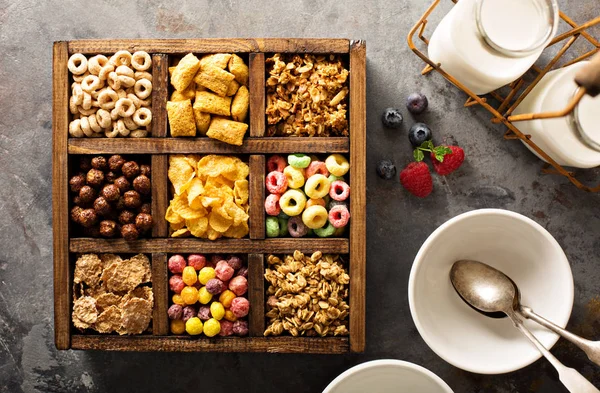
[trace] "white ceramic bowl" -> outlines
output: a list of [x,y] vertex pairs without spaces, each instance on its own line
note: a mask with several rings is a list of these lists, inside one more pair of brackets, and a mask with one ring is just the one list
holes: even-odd
[[[572,308],[574,295],[573,278],[568,260],[556,240],[541,226],[525,216],[505,210],[495,209],[482,209],[465,213],[451,219],[435,230],[424,243],[416,256],[409,278],[409,302],[411,314],[418,331],[431,349],[452,365],[471,372],[485,374],[497,374],[510,372],[525,367],[542,357],[531,343],[514,328],[508,318],[494,319],[481,315],[465,304],[455,291],[449,279],[449,272],[454,261],[465,259],[478,260],[499,269],[513,279],[521,291],[522,303],[531,307],[534,311],[559,325],[564,327],[568,322]],[[529,321],[525,321],[526,325],[548,350],[557,342],[558,336]]]
[[420,366],[404,361],[390,359],[366,362],[353,367],[341,374],[326,387],[323,393],[453,393],[449,386],[434,373]]

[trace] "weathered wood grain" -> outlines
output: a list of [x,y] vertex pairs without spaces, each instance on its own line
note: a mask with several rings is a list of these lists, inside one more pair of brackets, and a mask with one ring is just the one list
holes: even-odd
[[154,54],[152,57],[152,137],[167,137],[167,125],[166,104],[168,97],[168,56],[163,54]]
[[169,204],[168,195],[168,183],[169,181],[167,176],[168,168],[168,155],[153,155],[151,161],[152,203],[152,213],[153,221],[152,236],[156,238],[159,237],[168,237],[168,223],[164,217]]
[[249,161],[250,170],[249,181],[249,188],[250,200],[249,213],[250,217],[249,226],[250,231],[249,235],[251,239],[265,239],[265,214],[264,210],[265,190],[265,155],[251,155]]
[[163,336],[169,334],[169,322],[167,312],[169,305],[168,292],[167,253],[153,253],[152,256],[151,268],[152,272],[152,286],[154,297],[154,303],[152,325],[152,332],[154,336]]
[[265,329],[265,311],[264,266],[264,254],[250,254],[248,257],[248,299],[250,303],[249,326],[249,335],[253,337],[263,337]]
[[249,105],[250,121],[249,125],[251,137],[263,137],[265,134],[266,125],[265,124],[266,120],[265,109],[266,105],[265,98],[265,57],[264,53],[251,53],[249,57],[249,91],[251,92]]

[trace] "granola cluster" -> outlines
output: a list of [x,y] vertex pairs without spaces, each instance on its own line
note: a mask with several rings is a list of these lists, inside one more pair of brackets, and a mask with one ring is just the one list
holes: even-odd
[[348,286],[350,279],[339,255],[324,255],[318,250],[309,257],[296,250],[293,255],[286,255],[282,259],[274,255],[269,255],[267,259],[268,267],[265,273],[265,278],[270,284],[267,290],[267,311],[268,325],[263,335],[281,335],[285,331],[294,336],[340,336],[349,335],[348,322],[349,306],[346,301],[348,297]]
[[339,136],[348,136],[347,103],[349,71],[345,68],[340,57],[335,55],[315,55],[311,54],[297,55],[276,54],[267,60],[269,76],[266,81],[267,91],[267,106],[266,111],[268,123],[268,136],[316,136],[320,137]]

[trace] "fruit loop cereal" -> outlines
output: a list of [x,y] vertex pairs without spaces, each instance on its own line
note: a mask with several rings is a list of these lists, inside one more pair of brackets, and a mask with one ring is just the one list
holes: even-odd
[[139,51],[132,54],[127,51],[119,51],[109,58],[100,54],[89,58],[79,53],[73,54],[68,61],[68,68],[74,80],[71,86],[71,95],[69,99],[69,109],[72,116],[72,120],[69,125],[69,135],[74,138],[89,137],[146,137],[151,131],[152,114],[151,107],[152,79],[151,69],[152,61],[148,53]]
[[[100,333],[109,333],[116,332],[120,335],[140,334],[148,330],[152,317],[152,311],[154,302],[152,289],[149,285],[152,280],[149,259],[143,253],[124,260],[119,256],[111,254],[83,254],[76,259],[73,283],[73,305],[72,318],[73,324],[78,330],[83,331],[90,329]],[[169,309],[169,315],[181,316],[182,312],[181,306],[175,305]]]
[[[240,256],[232,256],[192,254],[185,256],[177,254],[170,257],[168,261],[168,267],[170,274],[169,283],[172,296],[172,302],[167,313],[170,320],[170,329],[172,334],[180,335],[186,333],[193,336],[203,334],[207,337],[219,336],[224,337],[233,335],[244,336],[248,334],[247,322],[242,319],[248,316],[250,304],[246,297],[248,289],[247,274],[247,267]],[[237,329],[235,322],[239,322]]]
[[[350,187],[344,177],[348,174],[350,167],[348,160],[341,154],[332,154],[322,161],[319,157],[302,154],[292,154],[285,158],[279,155],[273,155],[267,159],[267,173],[265,179],[265,186],[268,193],[264,204],[266,215],[266,234],[268,238],[288,236],[295,237],[313,236],[322,237],[338,237],[343,236],[350,219],[349,203]],[[335,203],[344,205],[332,211]]]

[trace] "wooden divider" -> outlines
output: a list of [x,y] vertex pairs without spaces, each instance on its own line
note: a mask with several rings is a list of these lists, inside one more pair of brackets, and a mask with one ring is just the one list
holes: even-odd
[[251,53],[249,56],[249,90],[253,92],[250,96],[249,108],[250,118],[249,128],[251,137],[263,137],[265,134],[265,87],[265,57],[264,53]]
[[248,292],[248,299],[250,303],[249,326],[249,335],[252,337],[262,337],[265,330],[265,311],[264,266],[264,254],[248,254],[248,281],[249,285]]
[[152,274],[152,286],[154,297],[154,305],[152,321],[153,335],[166,335],[169,331],[169,322],[167,312],[169,306],[168,291],[169,287],[168,283],[167,262],[167,253],[152,253],[152,260],[151,268]]
[[249,160],[250,174],[249,186],[250,202],[249,210],[250,214],[250,219],[249,223],[250,227],[250,231],[249,235],[251,239],[265,239],[265,214],[264,210],[265,190],[265,155],[251,155]]

